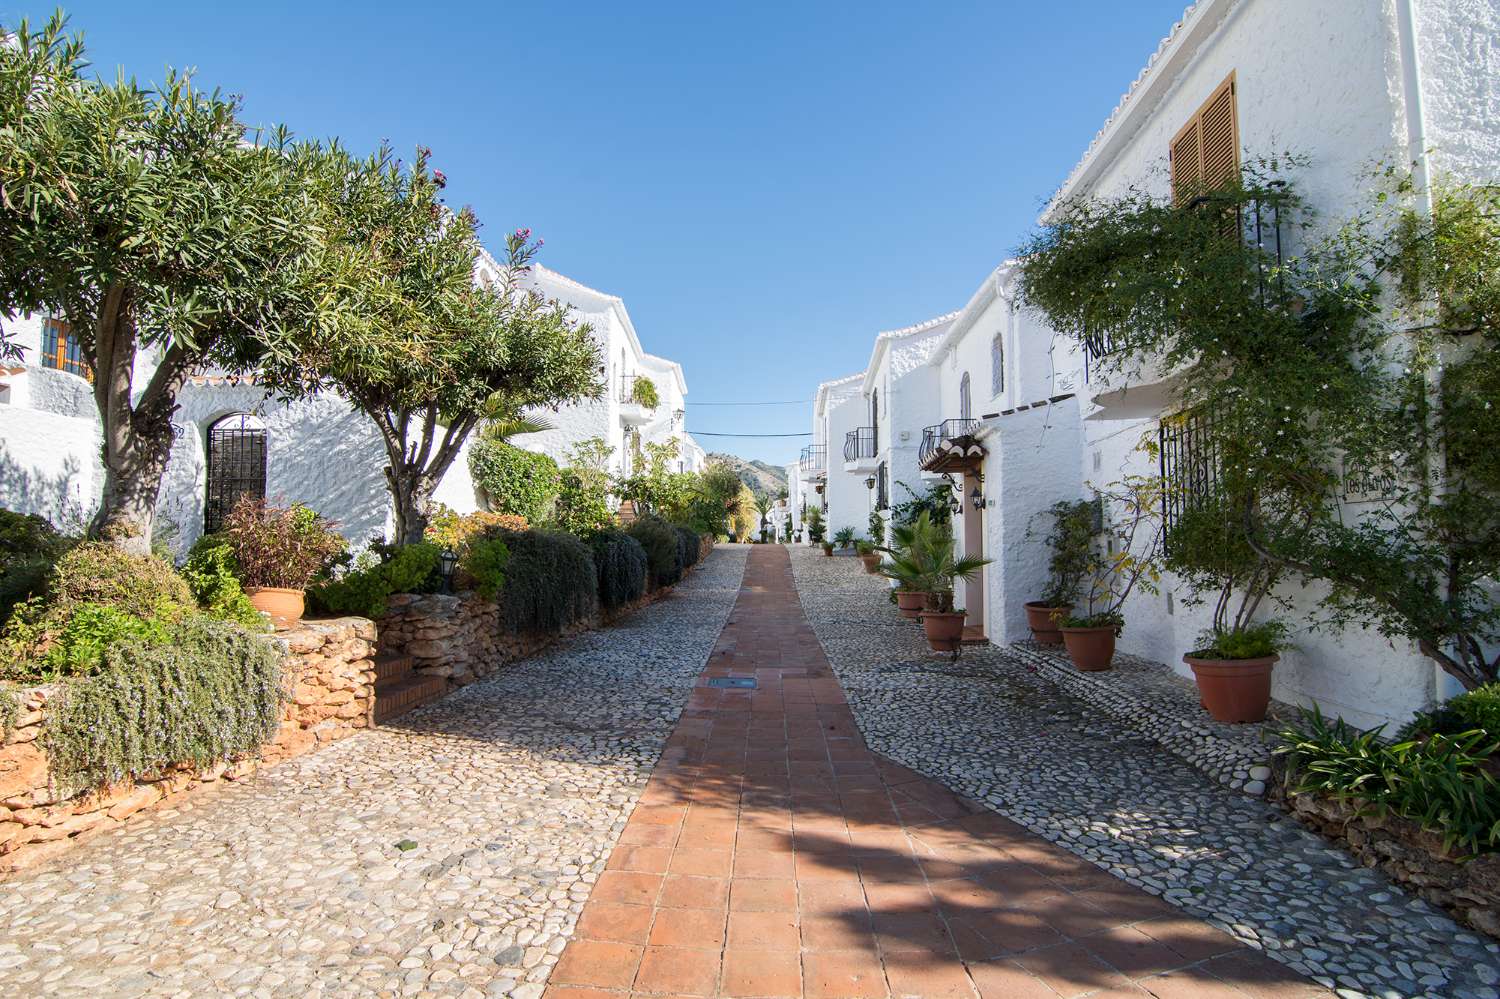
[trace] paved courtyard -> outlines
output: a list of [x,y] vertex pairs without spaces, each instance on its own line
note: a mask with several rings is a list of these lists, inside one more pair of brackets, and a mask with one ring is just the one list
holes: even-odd
[[[547,999],[665,996],[1026,999],[1063,996],[1256,997],[1295,999],[1329,993],[1229,936],[941,786],[870,751],[799,603],[785,547],[752,548],[743,591],[713,656],[552,977]],[[708,684],[730,678],[754,679],[755,689],[722,689]]]
[[719,549],[667,597],[609,629],[588,633],[377,730],[372,730],[205,796],[189,809],[165,811],[79,846],[48,869],[0,879],[0,996],[322,996],[421,995],[537,997],[718,636],[740,586],[744,549]]
[[826,558],[817,550],[796,549],[791,556],[803,606],[853,706],[856,721],[873,750],[979,800],[1054,844],[1164,898],[1347,996],[1444,996],[1492,999],[1500,995],[1500,944],[1456,924],[1441,910],[1406,892],[1263,801],[1232,791],[1046,680],[1025,658],[991,646],[970,647],[957,664],[928,651],[919,624],[902,619],[886,598],[883,579],[864,574],[853,558]]

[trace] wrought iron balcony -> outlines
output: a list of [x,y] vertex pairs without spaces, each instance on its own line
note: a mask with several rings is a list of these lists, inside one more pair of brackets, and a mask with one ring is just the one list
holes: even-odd
[[[637,388],[643,382],[649,383],[653,392],[656,387],[654,382],[648,375],[636,375],[621,375],[619,381],[619,390],[618,401],[622,403],[631,403],[646,406],[646,402],[640,397],[642,393]],[[659,402],[646,407],[654,409]]]
[[855,462],[864,459],[873,459],[877,452],[877,433],[875,427],[862,427],[848,432],[845,439],[844,456],[846,462]]
[[924,428],[922,441],[919,450],[919,465],[926,470],[930,461],[942,457],[943,445],[948,442],[971,436],[978,431],[980,420],[957,418],[944,421],[939,424]]
[[827,463],[827,446],[823,444],[806,445],[801,451],[799,465],[800,472],[806,475],[817,475],[825,472]]

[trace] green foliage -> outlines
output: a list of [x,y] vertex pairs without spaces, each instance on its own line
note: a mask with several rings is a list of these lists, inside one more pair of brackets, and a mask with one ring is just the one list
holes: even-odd
[[675,524],[674,528],[678,538],[678,559],[684,570],[698,564],[701,548],[700,537],[698,533],[691,528]]
[[560,472],[556,462],[547,455],[526,450],[507,443],[481,440],[474,443],[469,454],[470,469],[475,484],[483,490],[493,511],[525,517],[529,523],[539,523],[548,519],[559,494]]
[[1453,736],[1435,733],[1426,738],[1388,743],[1381,738],[1382,727],[1361,731],[1338,719],[1328,722],[1317,709],[1303,713],[1302,725],[1282,729],[1276,753],[1286,759],[1292,789],[1299,793],[1320,793],[1355,804],[1361,814],[1402,816],[1443,837],[1447,849],[1474,852],[1500,847],[1500,783],[1486,765],[1499,746],[1493,734],[1480,730]]
[[251,604],[240,583],[238,564],[227,541],[221,534],[201,536],[193,545],[182,568],[181,573],[197,605],[210,616],[234,622],[252,631],[263,630],[266,623],[264,618]]
[[432,543],[421,542],[389,549],[381,561],[356,567],[339,577],[321,582],[309,589],[308,597],[319,610],[327,613],[377,618],[386,615],[388,598],[393,594],[434,592],[440,584],[439,567],[440,547]]
[[921,493],[916,492],[905,482],[896,483],[907,492],[910,499],[891,506],[891,520],[895,525],[912,523],[923,511],[927,512],[931,521],[936,524],[950,523],[952,516],[950,501],[952,490],[945,482],[933,482]]
[[269,506],[264,500],[246,496],[238,501],[225,519],[220,535],[234,562],[242,586],[303,589],[311,582],[328,571],[347,548],[346,542],[313,510],[299,503],[285,508]]
[[734,470],[722,463],[716,462],[706,467],[702,472],[691,476],[686,498],[676,519],[700,533],[718,536],[728,534],[731,519],[739,505],[743,485]]
[[501,606],[502,625],[511,632],[556,633],[594,613],[598,607],[598,578],[589,548],[579,539],[566,533],[538,530],[522,532],[501,532],[500,536],[510,551]]
[[872,511],[869,516],[868,523],[869,532],[872,543],[876,546],[883,546],[886,542],[886,522],[884,516],[878,511]]
[[826,536],[826,529],[825,520],[820,506],[816,504],[807,508],[804,518],[804,523],[807,529],[809,541],[815,544],[823,544]]
[[641,544],[631,535],[619,530],[607,530],[594,533],[589,542],[598,576],[598,591],[601,605],[608,610],[613,610],[641,598],[646,590],[648,571],[648,556]]
[[633,384],[631,396],[632,401],[648,409],[655,409],[660,403],[658,390],[655,384],[648,376],[638,376]]
[[649,513],[668,519],[679,519],[683,517],[695,483],[695,475],[672,471],[672,462],[678,457],[679,445],[674,438],[659,443],[649,442],[642,444],[631,474],[616,482],[616,491],[621,498],[633,502],[638,512]]
[[674,528],[659,518],[647,515],[638,519],[628,527],[627,533],[639,543],[647,554],[652,587],[660,587],[674,584],[680,579],[683,569],[678,535]]
[[1059,620],[1060,627],[1068,628],[1112,628],[1118,637],[1123,630],[1124,624],[1123,615],[1115,611],[1107,611],[1092,614],[1080,615],[1064,615]]
[[893,534],[893,546],[878,548],[863,541],[858,544],[872,551],[882,551],[891,556],[879,566],[879,573],[894,580],[905,590],[929,594],[929,609],[944,612],[953,610],[954,588],[957,581],[971,578],[993,560],[974,556],[958,557],[951,523],[936,523],[925,509],[909,524],[898,525]]
[[561,471],[558,492],[553,515],[553,523],[561,530],[582,537],[602,530],[614,521],[608,505],[607,485],[598,484],[590,477],[569,468]]
[[58,700],[49,706],[49,721],[43,739],[57,783],[67,790],[94,788],[132,778],[156,775],[178,762],[204,767],[250,753],[276,733],[281,700],[280,655],[270,642],[227,623],[192,615],[171,626],[163,643],[128,637],[106,648],[95,674],[67,681]]
[[41,593],[54,563],[73,543],[60,534],[46,519],[36,515],[21,514],[0,508],[0,625],[4,624],[16,605]]
[[14,728],[22,708],[19,693],[6,683],[0,683],[0,744],[8,739]]
[[1084,580],[1088,575],[1096,524],[1100,521],[1100,508],[1097,500],[1058,501],[1047,511],[1052,523],[1045,539],[1050,551],[1048,567],[1049,575],[1047,586],[1039,600],[1048,607],[1069,606],[1075,599]]
[[1500,741],[1500,683],[1492,683],[1471,690],[1450,699],[1431,712],[1422,713],[1403,730],[1402,737],[1409,738],[1432,734],[1458,735],[1476,730],[1484,732]]
[[440,503],[435,505],[424,535],[424,540],[445,549],[461,554],[472,540],[488,532],[500,529],[525,530],[530,526],[526,518],[520,516],[482,511],[459,514]]
[[1195,657],[1220,660],[1235,660],[1256,659],[1270,656],[1287,648],[1289,643],[1288,628],[1282,621],[1270,620],[1247,625],[1233,631],[1219,631],[1209,630],[1199,637],[1200,649],[1191,653]]
[[[1159,592],[1164,530],[1159,518],[1163,488],[1161,480],[1156,477],[1131,475],[1099,489],[1093,502],[1099,504],[1104,530],[1094,538],[1087,558],[1082,612],[1067,620],[1123,621],[1121,614],[1130,594],[1138,589],[1151,594]],[[1067,626],[1078,627],[1104,627],[1105,623]]]
[[96,671],[105,653],[116,644],[127,639],[136,639],[146,644],[160,645],[168,640],[168,626],[159,618],[144,620],[108,605],[86,603],[76,607],[40,661],[49,673],[47,678],[86,675]]
[[509,561],[510,551],[504,541],[496,537],[474,539],[466,548],[458,567],[473,584],[475,590],[486,599],[495,599],[506,582],[505,569]]
[[846,526],[840,528],[834,533],[833,540],[836,547],[843,549],[847,549],[854,543],[855,535],[855,530],[851,527]]

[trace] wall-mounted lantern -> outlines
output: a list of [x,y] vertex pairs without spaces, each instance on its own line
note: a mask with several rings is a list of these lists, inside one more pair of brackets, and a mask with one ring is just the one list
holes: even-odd
[[985,500],[980,488],[976,485],[972,490],[970,494],[970,500],[973,507],[976,511],[984,509]]

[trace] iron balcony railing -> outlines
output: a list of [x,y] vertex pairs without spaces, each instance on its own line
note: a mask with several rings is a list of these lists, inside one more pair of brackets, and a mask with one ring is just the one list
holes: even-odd
[[809,474],[821,473],[826,471],[827,447],[824,443],[805,446],[801,451],[799,467],[802,473]]
[[947,420],[939,424],[924,428],[922,440],[919,451],[919,465],[925,465],[943,442],[961,437],[973,435],[978,430],[979,421],[975,419],[956,418]]
[[620,379],[618,400],[622,403],[635,403],[644,405],[643,401],[637,396],[637,386],[643,381],[650,382],[654,390],[655,386],[649,376],[637,374],[638,375],[621,375]]
[[877,451],[877,442],[876,427],[862,427],[850,431],[846,434],[844,450],[845,460],[851,462],[863,459],[875,458]]

